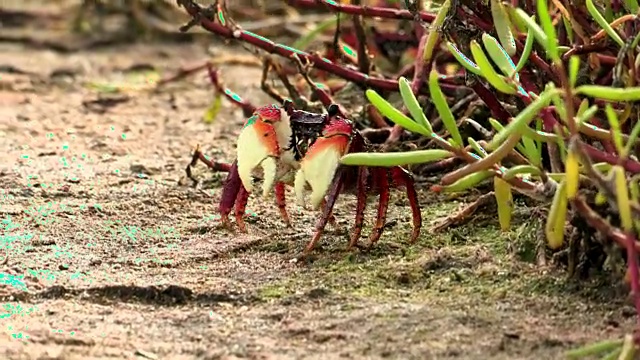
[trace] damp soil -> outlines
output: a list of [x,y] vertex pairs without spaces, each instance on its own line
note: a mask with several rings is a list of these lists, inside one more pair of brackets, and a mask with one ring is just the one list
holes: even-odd
[[[197,143],[209,157],[228,162],[233,159],[234,141],[244,119],[241,111],[225,100],[212,124],[202,121],[214,97],[206,75],[202,73],[151,92],[138,89],[154,71],[163,75],[211,56],[198,44],[127,45],[67,53],[0,43],[0,240],[0,257],[8,256],[0,268],[0,357],[7,359],[486,359],[561,359],[565,351],[593,341],[619,337],[633,328],[634,313],[627,300],[627,290],[603,274],[584,280],[568,279],[564,268],[535,261],[541,220],[525,204],[518,204],[511,231],[502,233],[490,210],[464,225],[437,232],[428,229],[478,197],[474,192],[455,197],[428,193],[428,184],[419,185],[424,227],[417,244],[406,243],[411,231],[411,212],[403,192],[393,191],[386,228],[378,245],[369,251],[345,252],[349,230],[354,221],[355,197],[342,196],[336,206],[337,227],[329,226],[311,261],[291,262],[311,238],[317,213],[289,205],[293,226],[285,229],[273,200],[251,197],[247,210],[248,234],[221,229],[216,210],[224,174],[211,173],[200,163],[195,172],[201,183],[194,188],[183,172]],[[225,84],[256,105],[272,102],[259,88],[261,69],[256,66],[220,64]],[[247,52],[213,41],[212,53],[247,57]],[[368,207],[364,237],[370,231],[377,204],[374,196]],[[122,82],[130,84],[126,91],[115,91]]]

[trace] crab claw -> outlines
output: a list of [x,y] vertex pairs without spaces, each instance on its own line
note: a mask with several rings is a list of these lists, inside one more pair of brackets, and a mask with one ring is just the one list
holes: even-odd
[[262,120],[259,115],[254,115],[248,119],[237,140],[237,159],[239,176],[243,185],[248,192],[252,192],[253,188],[252,177],[254,169],[260,166],[263,171],[263,175],[264,179],[262,187],[264,198],[268,195],[273,188],[275,183],[277,170],[277,159],[279,155],[279,146],[275,130],[272,125]]
[[348,148],[352,129],[352,125],[347,121],[340,119],[336,119],[329,123],[325,128],[322,136],[317,139],[309,148],[301,162],[300,167],[296,174],[294,188],[298,205],[305,207],[304,194],[305,187],[308,183],[311,189],[310,201],[313,209],[317,210],[321,204],[333,180],[337,169],[340,164],[340,159],[346,152]]

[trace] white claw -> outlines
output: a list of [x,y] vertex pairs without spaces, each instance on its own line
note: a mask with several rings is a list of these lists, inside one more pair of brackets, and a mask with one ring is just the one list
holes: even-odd
[[296,173],[294,185],[294,189],[296,197],[296,202],[298,206],[305,208],[306,206],[304,198],[304,191],[306,183],[305,175],[303,170],[301,167]]
[[263,189],[272,189],[275,178],[276,160],[269,156],[268,150],[262,145],[260,138],[252,126],[247,126],[239,134],[237,142],[237,150],[238,173],[242,183],[246,190],[251,193],[253,189],[252,177],[253,171],[257,166],[261,165],[264,171],[265,181],[263,184]]
[[267,198],[275,184],[277,167],[276,159],[273,157],[267,157],[261,162],[261,166],[263,170],[263,174],[264,178],[263,183],[263,197]]
[[252,178],[252,169],[258,164],[252,159],[248,159],[244,157],[238,156],[238,173],[242,183],[247,192],[251,193],[253,189]]
[[[306,182],[308,182],[312,190],[310,201],[313,209],[318,210],[333,180],[336,171],[339,165],[340,155],[339,151],[332,147],[328,147],[313,155],[312,159],[305,159],[301,166],[302,176]],[[298,185],[298,176],[296,176],[296,193],[298,193],[297,187]]]

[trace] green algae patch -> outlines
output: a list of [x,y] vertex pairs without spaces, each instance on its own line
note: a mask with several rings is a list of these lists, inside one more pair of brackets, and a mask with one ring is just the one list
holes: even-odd
[[[324,287],[330,291],[330,296],[335,296],[376,301],[455,302],[462,297],[472,298],[486,303],[503,297],[508,293],[516,293],[521,290],[526,294],[537,287],[530,285],[538,280],[538,272],[530,262],[535,258],[536,234],[541,224],[530,217],[520,216],[510,232],[501,232],[497,220],[485,219],[479,223],[473,220],[460,226],[449,228],[441,232],[429,232],[429,218],[425,218],[425,228],[419,241],[412,245],[402,243],[406,227],[398,226],[386,229],[379,243],[368,251],[345,252],[346,241],[339,237],[332,241],[326,236],[319,255],[315,255],[315,261],[302,267],[294,276],[267,284],[257,291],[262,299],[284,299],[297,296],[317,287]],[[439,202],[423,210],[425,214],[450,214],[464,205]],[[281,251],[281,244],[274,247]],[[360,242],[366,242],[364,235]],[[362,234],[367,234],[367,227]]]

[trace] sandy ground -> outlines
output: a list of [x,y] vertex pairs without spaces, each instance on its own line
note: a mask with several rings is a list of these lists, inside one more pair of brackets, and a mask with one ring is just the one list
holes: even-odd
[[[219,228],[216,212],[223,174],[211,174],[200,164],[196,175],[205,181],[197,190],[182,179],[194,144],[201,143],[207,155],[231,162],[235,139],[243,120],[241,111],[225,101],[214,125],[205,124],[202,117],[213,96],[204,73],[180,82],[159,93],[139,92],[112,95],[102,83],[119,81],[133,65],[153,65],[163,74],[207,56],[197,45],[130,46],[67,54],[0,44],[0,220],[0,246],[8,255],[8,262],[0,267],[0,329],[0,357],[7,359],[297,359],[559,359],[566,350],[594,341],[621,336],[632,328],[635,313],[624,300],[626,292],[601,275],[581,281],[566,279],[564,269],[533,265],[538,224],[525,207],[519,206],[513,232],[500,235],[496,219],[489,218],[440,233],[428,232],[429,226],[463,206],[465,201],[420,192],[425,228],[417,246],[406,244],[412,218],[402,192],[393,192],[387,229],[377,247],[369,253],[345,253],[347,230],[353,222],[355,201],[350,195],[340,199],[335,212],[340,228],[329,227],[312,263],[298,265],[288,261],[310,238],[316,214],[289,206],[295,227],[284,231],[274,203],[252,197],[249,203],[248,234],[234,234]],[[257,105],[271,102],[259,89],[260,68],[221,66],[226,84]],[[363,236],[368,235],[375,209],[371,203]]]

